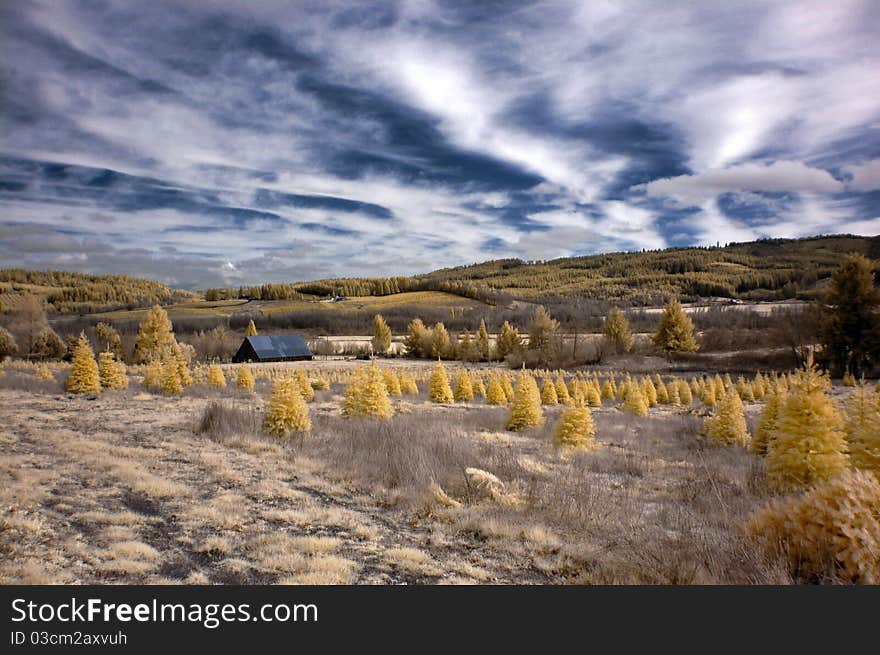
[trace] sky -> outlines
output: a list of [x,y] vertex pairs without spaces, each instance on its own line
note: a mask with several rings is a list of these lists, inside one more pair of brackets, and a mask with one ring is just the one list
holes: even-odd
[[159,280],[177,288],[200,288],[335,277],[403,275],[506,257],[541,260],[565,256],[837,233],[880,235],[880,4],[875,0],[728,2],[585,1],[557,2],[446,1],[366,2],[10,0],[0,3],[0,266],[123,274]]

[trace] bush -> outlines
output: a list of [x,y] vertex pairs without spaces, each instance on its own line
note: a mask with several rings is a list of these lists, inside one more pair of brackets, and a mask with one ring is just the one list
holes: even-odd
[[291,432],[308,432],[311,428],[311,423],[308,406],[301,395],[299,382],[291,378],[282,378],[274,382],[271,395],[267,407],[264,425],[265,430],[276,437],[285,438],[289,436]]
[[768,556],[786,556],[792,574],[798,578],[811,582],[842,578],[847,581],[865,584],[880,584],[880,483],[872,473],[860,471],[852,472],[848,471],[796,497],[774,501],[748,518],[743,528],[762,548]]

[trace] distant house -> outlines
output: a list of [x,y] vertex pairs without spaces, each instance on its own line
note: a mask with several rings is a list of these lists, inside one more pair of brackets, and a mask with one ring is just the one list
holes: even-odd
[[299,335],[258,335],[245,338],[240,347],[231,360],[236,363],[249,362],[267,362],[313,360],[313,354],[304,340]]

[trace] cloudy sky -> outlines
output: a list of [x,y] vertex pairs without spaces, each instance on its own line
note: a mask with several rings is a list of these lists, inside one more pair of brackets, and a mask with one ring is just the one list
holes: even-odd
[[359,275],[405,274],[509,256],[527,259],[826,233],[880,234],[880,4],[875,0],[691,2],[490,2],[447,1],[365,2],[6,0],[0,11],[0,266],[133,274],[187,288]]

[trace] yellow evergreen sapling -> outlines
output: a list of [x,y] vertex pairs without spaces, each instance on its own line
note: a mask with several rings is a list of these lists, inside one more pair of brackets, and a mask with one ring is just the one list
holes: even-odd
[[125,364],[116,360],[113,352],[102,352],[99,356],[99,374],[102,387],[110,389],[123,389],[128,387],[128,381]]
[[401,388],[402,392],[408,395],[419,395],[419,390],[414,375],[410,374],[405,374],[401,373]]
[[347,386],[343,403],[343,414],[351,416],[366,416],[386,420],[392,417],[392,409],[384,377],[374,361],[371,365],[363,367],[357,371]]
[[667,393],[669,405],[678,406],[682,403],[680,396],[680,388],[674,379],[667,387]]
[[430,377],[429,386],[429,397],[432,402],[439,403],[454,403],[454,396],[447,377],[445,369],[442,363],[438,360],[433,369]]
[[880,400],[876,392],[869,390],[862,382],[850,396],[846,404],[845,432],[847,441],[849,445],[852,465],[857,468],[872,471],[880,478]]
[[139,326],[139,332],[135,345],[135,355],[138,363],[146,363],[155,359],[161,359],[168,351],[173,350],[176,344],[173,334],[171,322],[166,311],[158,305],[154,305],[147,313]]
[[514,398],[514,389],[509,377],[505,373],[501,377],[501,384],[506,398],[506,402],[511,403]]
[[563,376],[560,374],[557,378],[555,382],[557,397],[559,403],[567,404],[571,398],[564,380]]
[[254,321],[251,319],[249,322],[245,332],[245,337],[257,336],[258,334]]
[[680,379],[675,382],[679,396],[679,400],[681,404],[688,406],[693,402],[693,396],[690,387],[686,381]]
[[98,365],[96,361],[90,343],[82,331],[74,347],[71,367],[66,386],[68,392],[77,394],[84,393],[100,393],[101,388]]
[[[576,402],[564,409],[553,430],[554,442],[557,447],[579,449],[588,449],[594,445],[595,431],[595,426],[590,409],[581,402]],[[595,394],[595,389],[591,388]]]
[[632,383],[626,384],[626,389],[622,407],[626,412],[634,414],[640,417],[644,417],[648,415],[648,408],[647,403],[639,385]]
[[843,376],[842,382],[844,386],[848,387],[852,387],[856,386],[857,382],[855,377],[850,371],[846,371]]
[[653,383],[649,378],[645,378],[642,383],[642,390],[649,408],[657,405],[658,403],[657,391]]
[[781,407],[786,400],[787,392],[780,389],[765,396],[766,401],[756,426],[754,435],[749,449],[754,454],[761,456],[766,455],[769,443],[772,440],[776,430],[776,426]]
[[485,400],[486,396],[486,389],[482,379],[479,375],[474,375],[472,378],[472,386],[475,397],[479,396],[481,398]]
[[846,471],[798,495],[773,501],[751,515],[741,527],[752,537],[770,558],[783,557],[788,559],[790,572],[804,582],[820,582],[829,578],[844,579],[849,582],[874,585],[880,584],[880,481],[868,471]]
[[264,423],[265,430],[275,436],[281,438],[287,437],[293,432],[308,432],[311,428],[309,409],[301,394],[301,386],[294,378],[279,378],[273,384],[271,394],[267,407]]
[[587,387],[585,397],[586,404],[591,407],[601,407],[602,403],[601,399],[601,395],[597,388],[597,386],[593,384],[589,384]]
[[251,391],[253,391],[255,382],[254,377],[248,365],[245,363],[239,367],[236,382],[237,387]]
[[162,392],[172,395],[182,394],[184,387],[181,376],[180,367],[182,361],[173,356],[167,356],[161,364],[161,377],[160,388]]
[[752,402],[755,400],[751,384],[747,382],[741,375],[738,379],[736,386],[736,390],[742,401],[747,402]]
[[474,400],[474,392],[470,376],[467,371],[463,370],[457,374],[454,392],[454,400],[468,402]]
[[515,431],[540,426],[545,422],[541,407],[541,398],[539,389],[533,377],[527,371],[522,370],[518,377],[510,412],[506,426],[508,430]]
[[329,390],[330,384],[328,380],[322,377],[319,377],[311,381],[311,386],[314,391],[324,391]]
[[208,386],[217,387],[219,388],[226,387],[227,383],[224,373],[220,365],[214,362],[209,368],[207,378],[207,382]]
[[543,382],[541,392],[541,402],[545,405],[557,405],[559,402],[554,382],[546,378]]
[[742,400],[734,389],[724,395],[719,403],[716,416],[707,417],[704,422],[703,430],[713,442],[722,445],[734,445],[747,446],[750,438],[747,428]]
[[[659,404],[669,404],[670,402],[669,394],[667,385],[658,377],[658,379],[655,383],[656,390],[657,396],[657,400]],[[670,382],[670,386],[674,383]]]
[[768,444],[766,460],[767,478],[771,485],[780,491],[795,490],[827,480],[847,469],[849,464],[842,417],[826,392],[830,384],[826,377],[820,374],[811,362],[789,383],[789,393],[781,407],[774,436]]
[[402,396],[402,390],[398,376],[392,369],[384,369],[383,375],[388,393],[392,396]]
[[607,378],[603,384],[601,390],[601,394],[602,400],[614,400],[616,396],[616,390],[614,386],[613,378]]
[[162,386],[163,366],[161,360],[153,360],[147,364],[145,368],[143,384],[146,388],[155,391],[160,390]]
[[507,398],[505,394],[501,383],[497,376],[493,374],[490,377],[486,392],[486,400],[489,405],[502,405],[507,403]]
[[308,377],[303,369],[297,369],[294,375],[294,380],[299,386],[300,393],[304,401],[308,402],[314,398],[314,391]]
[[[55,379],[54,375],[50,369],[46,364],[41,364],[43,365],[38,366],[35,372],[35,375],[37,379],[45,381],[54,381]],[[103,356],[103,352],[99,357],[99,375],[100,373],[101,359]],[[106,386],[103,383],[103,377],[102,380],[102,386]]]

